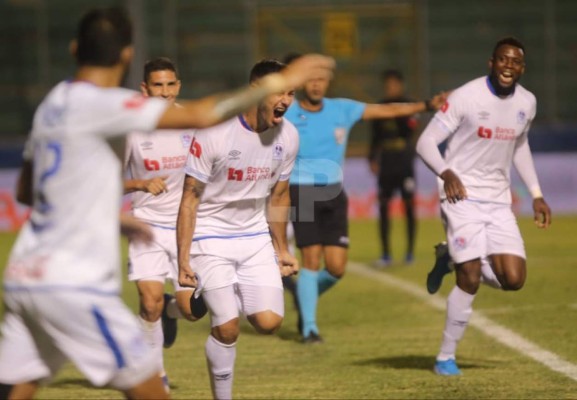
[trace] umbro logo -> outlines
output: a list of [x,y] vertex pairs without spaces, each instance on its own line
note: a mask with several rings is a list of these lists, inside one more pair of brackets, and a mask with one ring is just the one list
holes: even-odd
[[490,116],[490,113],[486,111],[482,111],[478,113],[479,120],[488,120]]
[[231,160],[236,160],[240,159],[240,156],[241,152],[237,150],[231,150],[228,154],[228,159]]
[[144,150],[151,150],[153,147],[153,142],[149,141],[145,141],[147,142],[142,142],[140,145],[143,151]]

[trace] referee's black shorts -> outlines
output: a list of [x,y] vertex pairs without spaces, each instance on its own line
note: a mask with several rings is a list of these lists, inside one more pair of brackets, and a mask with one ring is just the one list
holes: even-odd
[[303,185],[290,185],[290,194],[292,211],[291,215],[297,247],[301,248],[314,245],[337,246],[348,248],[349,243],[348,230],[348,199],[341,183],[325,186]]

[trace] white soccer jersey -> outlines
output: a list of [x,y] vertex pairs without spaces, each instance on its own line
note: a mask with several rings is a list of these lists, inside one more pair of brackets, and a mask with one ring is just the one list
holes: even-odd
[[175,228],[184,180],[184,167],[193,134],[193,130],[160,130],[151,134],[136,132],[130,134],[127,139],[125,165],[132,179],[146,180],[166,176],[167,192],[155,196],[147,192],[137,191],[132,193],[132,207],[134,216],[152,225]]
[[[454,171],[461,180],[467,191],[468,199],[510,204],[512,199],[510,189],[510,171],[516,147],[525,141],[530,125],[536,114],[536,100],[533,94],[517,83],[514,93],[506,98],[501,98],[496,95],[487,77],[481,77],[469,82],[453,91],[444,107],[433,117],[445,130],[448,137],[447,147],[444,157],[448,167]],[[444,199],[443,181],[439,179],[439,191]]]
[[248,236],[268,233],[268,225],[265,212],[265,204],[271,189],[277,181],[288,180],[293,167],[298,149],[299,140],[296,128],[286,119],[279,125],[259,134],[244,127],[239,116],[214,127],[196,131],[193,140],[185,169],[187,174],[207,184],[198,209],[194,240],[216,237],[224,238]]
[[39,287],[58,290],[65,288],[86,289],[94,292],[113,293],[120,290],[120,266],[119,219],[122,191],[120,162],[106,141],[107,137],[122,135],[134,130],[147,131],[154,129],[158,120],[168,105],[164,100],[144,98],[135,91],[119,88],[101,88],[86,82],[62,82],[55,87],[42,102],[35,114],[30,140],[34,149],[34,202],[30,219],[23,227],[12,251],[4,278],[5,290],[17,290],[22,287]]

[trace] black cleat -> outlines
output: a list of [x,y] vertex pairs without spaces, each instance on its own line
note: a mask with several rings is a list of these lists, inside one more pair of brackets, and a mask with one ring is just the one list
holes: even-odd
[[324,341],[320,335],[318,333],[314,332],[310,332],[309,335],[303,338],[302,341],[303,344],[320,344],[324,343]]
[[201,294],[197,299],[194,295],[194,291],[190,299],[190,307],[192,316],[198,320],[202,318],[206,315],[208,310]]
[[448,250],[448,246],[446,242],[441,242],[435,246],[435,254],[436,260],[435,264],[432,269],[429,273],[427,277],[427,290],[430,294],[434,294],[440,289],[444,276],[452,271],[451,260]]
[[164,302],[161,317],[162,327],[164,338],[163,348],[170,348],[174,343],[176,339],[177,333],[177,319],[169,317],[166,311],[169,303],[174,299],[174,296],[164,293]]

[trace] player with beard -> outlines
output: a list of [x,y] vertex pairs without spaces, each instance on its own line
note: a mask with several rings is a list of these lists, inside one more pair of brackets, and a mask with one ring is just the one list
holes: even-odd
[[[298,272],[298,262],[289,252],[286,236],[286,229],[290,204],[288,182],[294,163],[299,143],[298,133],[293,125],[282,117],[294,99],[294,89],[272,94],[250,110],[212,128],[196,130],[186,164],[184,188],[177,223],[179,282],[182,286],[198,287],[195,295],[202,294],[209,311],[212,329],[205,346],[213,394],[216,399],[232,399],[233,372],[236,354],[236,343],[240,332],[239,313],[243,313],[260,334],[273,334],[280,327],[284,314],[284,303],[281,275],[287,276]],[[286,66],[275,60],[263,60],[254,66],[250,75],[251,85],[258,86],[269,74],[282,71]]]
[[[516,220],[511,208],[510,169],[513,164],[532,195],[535,223],[540,228],[547,228],[551,222],[551,212],[543,197],[534,166],[528,142],[528,131],[536,113],[536,100],[534,95],[518,83],[525,70],[525,47],[516,38],[508,37],[497,41],[489,62],[490,74],[471,81],[452,92],[447,102],[431,121],[417,142],[417,152],[433,172],[438,175],[442,219],[448,242],[437,246],[437,261],[427,280],[427,290],[433,294],[439,289],[444,275],[454,269],[456,273],[456,285],[448,296],[446,322],[441,346],[434,369],[438,375],[460,375],[455,359],[457,344],[464,334],[472,312],[472,305],[481,282],[505,290],[520,290],[526,281],[526,259],[524,245]],[[438,145],[448,139],[444,158],[440,153]]]

